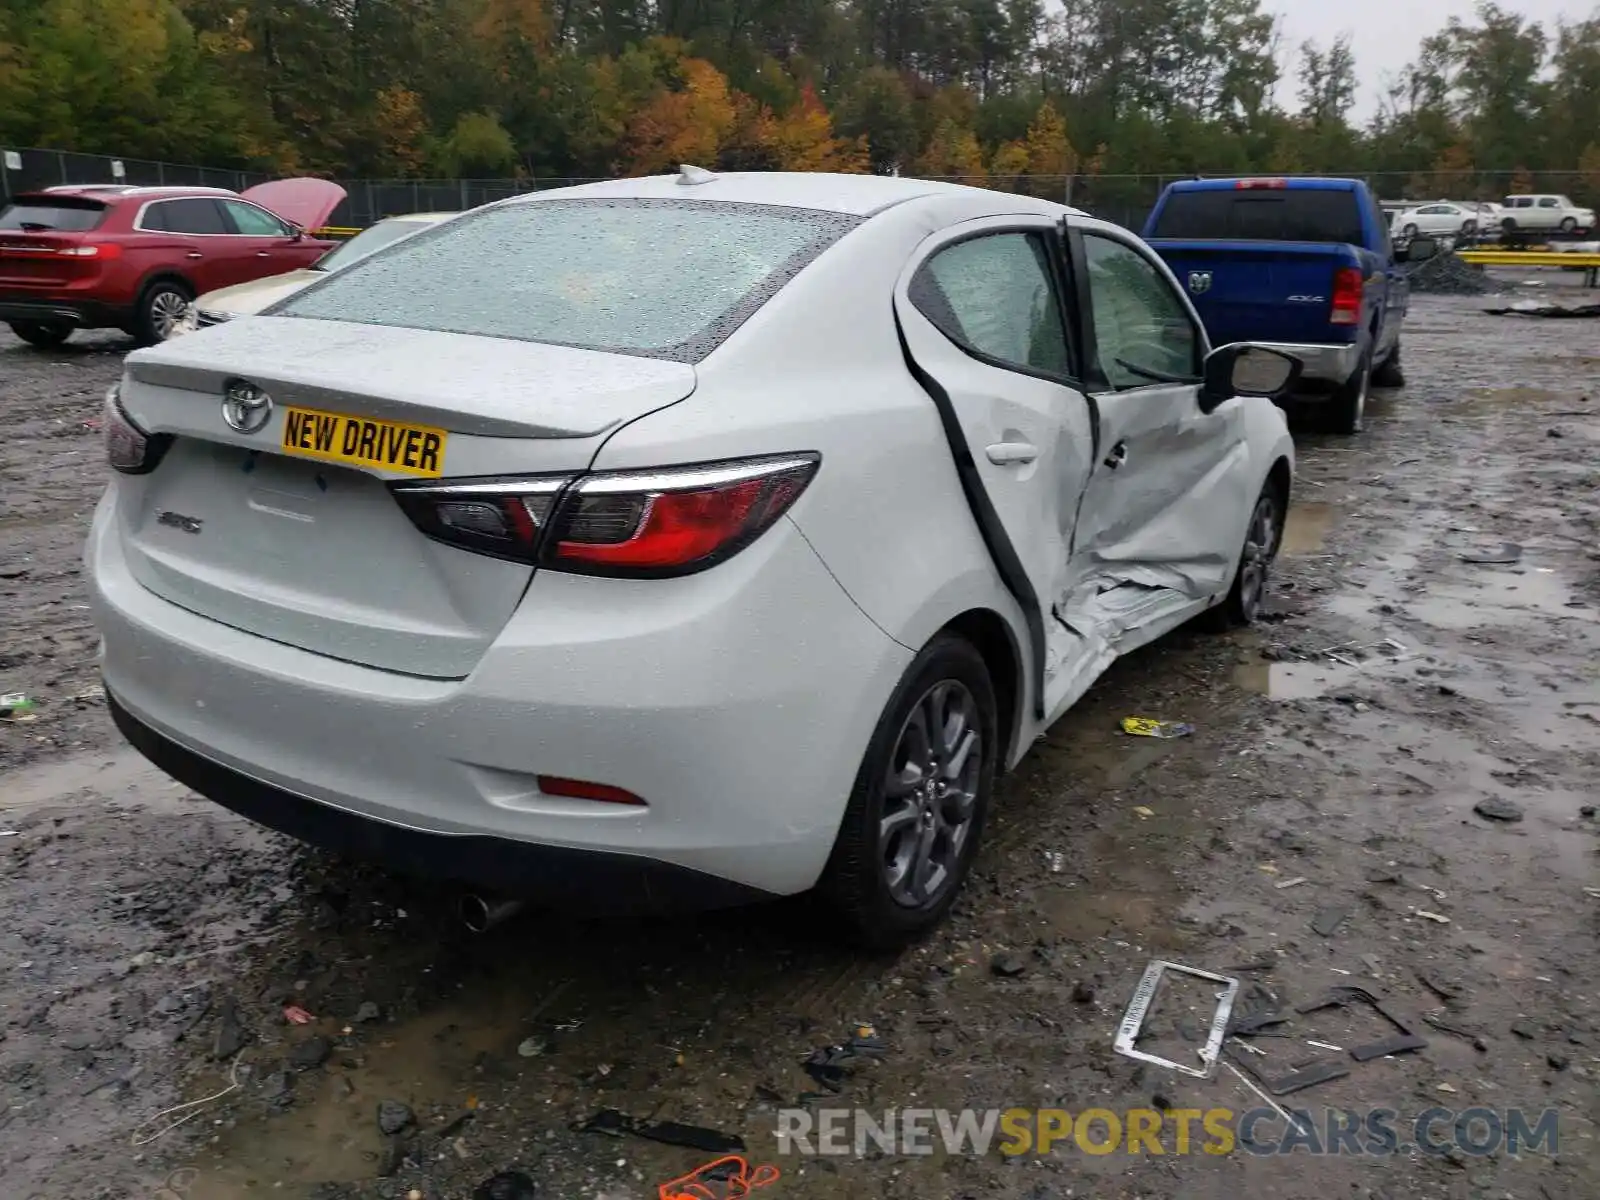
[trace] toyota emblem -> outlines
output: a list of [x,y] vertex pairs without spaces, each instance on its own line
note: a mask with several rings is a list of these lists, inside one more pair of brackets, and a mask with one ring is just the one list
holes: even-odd
[[1197,295],[1208,291],[1212,282],[1212,273],[1207,271],[1196,271],[1188,273],[1187,285],[1190,292]]
[[248,434],[258,432],[268,423],[273,407],[271,396],[249,382],[233,381],[227,387],[222,403],[222,415],[228,426],[238,432]]

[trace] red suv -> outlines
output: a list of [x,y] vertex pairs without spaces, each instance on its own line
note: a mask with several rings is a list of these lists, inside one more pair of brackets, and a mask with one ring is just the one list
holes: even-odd
[[0,316],[22,340],[44,348],[60,345],[78,328],[119,328],[146,344],[165,340],[182,318],[190,301],[201,293],[308,266],[335,244],[307,236],[305,230],[322,228],[346,192],[324,179],[277,180],[239,194],[224,189],[82,185],[55,187],[14,197],[0,212]]

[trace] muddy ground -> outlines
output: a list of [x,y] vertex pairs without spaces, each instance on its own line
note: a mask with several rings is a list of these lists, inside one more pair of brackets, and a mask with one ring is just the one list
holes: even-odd
[[[530,913],[474,940],[457,928],[447,894],[302,850],[184,792],[121,746],[99,700],[78,554],[103,473],[95,425],[127,343],[98,335],[43,354],[0,334],[0,689],[37,698],[35,720],[0,722],[0,1193],[22,1200],[465,1197],[496,1172],[521,1170],[545,1198],[645,1198],[713,1154],[574,1129],[601,1108],[737,1132],[781,1177],[758,1194],[802,1198],[1494,1198],[1573,1200],[1600,1195],[1595,1126],[1600,1060],[1596,794],[1600,786],[1600,324],[1485,317],[1481,299],[1420,297],[1406,331],[1407,389],[1375,398],[1367,433],[1345,441],[1305,435],[1296,507],[1267,623],[1225,638],[1181,632],[1119,664],[1006,781],[978,871],[953,919],[929,943],[892,960],[867,959],[837,947],[806,903],[658,923],[589,923]],[[1263,1104],[1229,1068],[1202,1080],[1114,1055],[1111,1037],[1146,963],[1158,955],[1240,978],[1243,1005],[1304,1003],[1337,983],[1372,987],[1428,1040],[1423,1050],[1360,1063],[1306,1041],[1348,1048],[1393,1032],[1364,1010],[1300,1015],[1232,1053],[1270,1079],[1317,1055],[1343,1059],[1350,1074],[1284,1098],[1298,1108],[1396,1109],[1403,1144],[1413,1115],[1434,1107],[1558,1114],[1556,1153],[1356,1156],[1087,1154],[803,1158],[776,1153],[775,1111],[820,1088],[799,1066],[806,1054],[872,1023],[888,1054],[851,1072],[835,1104],[886,1107],[1255,1108]],[[1164,1046],[1193,1062],[1200,1020],[1165,1003],[1154,1017]],[[1132,713],[1195,723],[1194,736],[1166,741],[1122,736],[1116,721]],[[1522,547],[1516,564],[1472,564],[1461,555],[1503,541]],[[381,1101],[404,1103],[413,1119],[388,1139],[376,1121]],[[1490,820],[1473,809],[1487,799],[1508,802],[1520,820]]]

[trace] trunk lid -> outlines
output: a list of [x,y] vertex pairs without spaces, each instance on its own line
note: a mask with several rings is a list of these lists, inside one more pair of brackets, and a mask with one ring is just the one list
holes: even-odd
[[7,229],[0,231],[0,286],[43,287],[61,286],[99,271],[99,261],[67,253],[83,243],[84,235],[80,233],[33,232]]
[[[176,436],[160,466],[148,476],[118,477],[118,520],[130,568],[143,587],[185,608],[259,636],[346,661],[416,675],[457,679],[467,675],[513,613],[532,575],[532,568],[437,543],[417,530],[391,495],[386,481],[435,473],[447,477],[577,472],[587,468],[601,444],[620,423],[684,398],[695,388],[694,370],[686,364],[499,339],[282,317],[246,316],[129,356],[121,394],[121,405],[143,430]],[[341,430],[378,422],[443,434],[437,465],[337,461],[343,433],[318,439],[327,413],[356,419]],[[273,398],[270,416],[256,433],[240,432],[223,419],[223,394],[232,380],[245,380]],[[314,424],[297,452],[284,447],[299,410],[310,410]]]
[[1302,343],[1341,343],[1355,339],[1356,328],[1329,324],[1335,271],[1363,265],[1361,256],[1353,246],[1329,243],[1173,241],[1156,240],[1149,243],[1168,264],[1188,294],[1216,346],[1239,341]]

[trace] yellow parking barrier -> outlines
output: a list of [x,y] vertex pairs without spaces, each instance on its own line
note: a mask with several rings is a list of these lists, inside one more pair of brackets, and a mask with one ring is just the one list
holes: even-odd
[[1468,262],[1489,266],[1532,267],[1555,267],[1584,271],[1586,286],[1596,286],[1600,281],[1600,253],[1595,252],[1515,251],[1474,249],[1458,251],[1457,256]]

